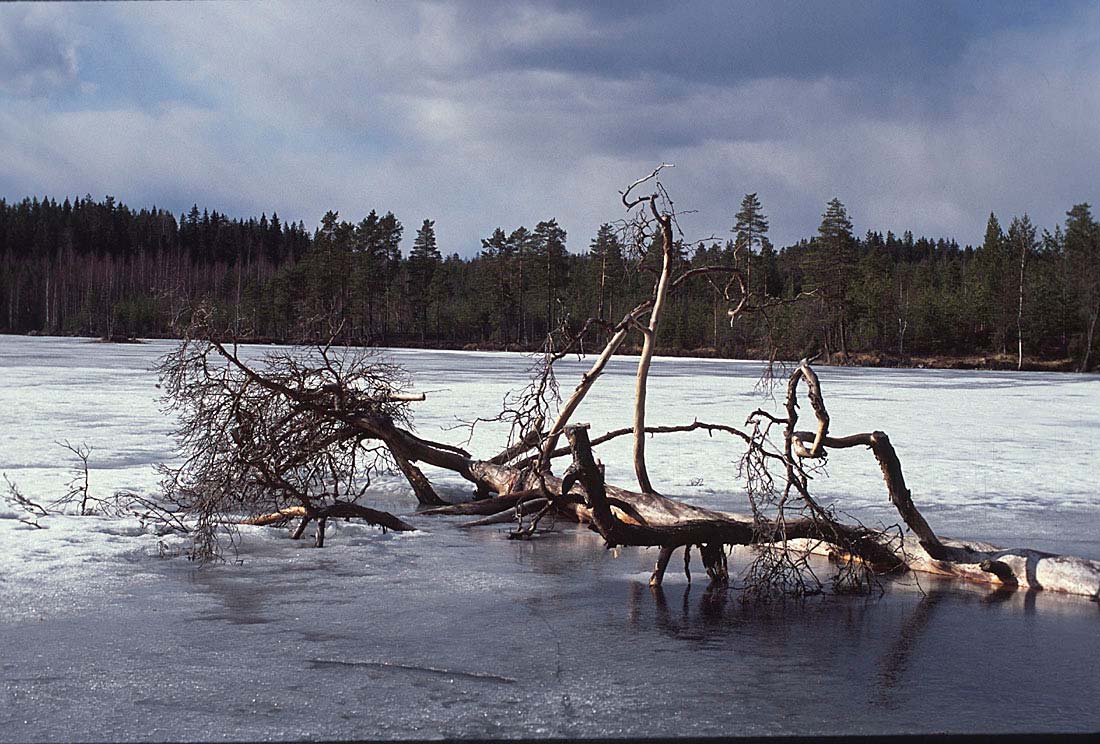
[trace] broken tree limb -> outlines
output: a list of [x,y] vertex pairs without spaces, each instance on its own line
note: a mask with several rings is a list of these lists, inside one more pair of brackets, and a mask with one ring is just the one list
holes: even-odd
[[[1023,548],[1003,548],[986,543],[939,538],[915,505],[905,483],[900,461],[886,434],[878,431],[842,437],[824,437],[821,441],[823,448],[840,449],[865,446],[871,449],[882,471],[890,499],[906,525],[917,537],[918,545],[909,544],[902,547],[907,565],[914,570],[983,582],[994,582],[1011,586],[1043,588],[1100,598],[1100,562],[1071,556],[1064,556]],[[798,438],[804,441],[815,436],[807,432],[797,432]]]
[[358,504],[346,502],[338,502],[318,510],[316,516],[318,520],[330,518],[358,518],[377,526],[396,531],[416,531],[415,527],[387,512],[377,510]]
[[412,488],[419,504],[423,506],[436,507],[449,505],[448,503],[438,496],[431,484],[422,471],[411,462],[399,447],[389,446],[390,452],[395,463]]
[[[568,428],[566,434],[574,453],[574,463],[563,487],[579,482],[583,487],[592,522],[609,547],[622,545],[655,546],[671,549],[682,546],[699,545],[705,549],[704,563],[709,572],[722,577],[725,571],[717,566],[716,550],[705,546],[748,545],[755,541],[755,525],[752,519],[739,518],[734,515],[699,510],[696,518],[650,519],[646,511],[638,509],[643,523],[631,523],[621,519],[613,512],[604,482],[602,468],[595,462],[585,426],[576,425]],[[825,523],[812,519],[800,519],[787,522],[788,538],[805,537],[832,542],[841,539],[862,559],[884,571],[900,567],[900,561],[882,540],[881,535],[870,530],[836,523]],[[641,494],[645,501],[662,500],[670,511],[682,505],[654,494]],[[659,582],[663,571],[655,570],[652,581]]]
[[239,524],[258,526],[265,526],[282,523],[297,517],[303,518],[303,524],[315,519],[320,520],[330,518],[359,518],[373,525],[396,531],[415,531],[415,527],[388,512],[373,509],[359,504],[337,501],[331,505],[320,509],[309,510],[300,506],[284,508],[274,512],[243,520]]
[[525,516],[534,513],[547,506],[549,500],[540,497],[519,502],[515,506],[482,519],[464,523],[459,526],[465,528],[498,524],[515,521],[517,516]]
[[296,517],[302,517],[306,516],[306,511],[304,507],[299,506],[289,507],[280,510],[244,520],[240,524],[259,526],[267,526],[275,524],[282,524]]
[[514,507],[519,501],[539,497],[542,492],[537,489],[528,489],[530,490],[517,491],[501,496],[448,505],[419,511],[418,515],[493,515]]
[[797,387],[800,380],[805,380],[809,399],[817,420],[818,428],[812,444],[804,457],[816,457],[821,447],[822,440],[828,433],[830,422],[830,418],[824,404],[821,392],[819,378],[804,358],[789,379],[786,405],[788,416],[786,420],[788,428],[788,439],[793,433],[793,428],[797,421]]
[[[1012,586],[1042,588],[1100,598],[1100,562],[1071,556],[1064,556],[1023,548],[1005,549],[991,544],[942,539],[938,537],[914,503],[911,492],[906,485],[900,460],[888,436],[880,431],[838,437],[828,436],[829,417],[817,377],[804,359],[791,378],[786,406],[789,418],[788,440],[799,458],[816,458],[824,456],[827,448],[838,449],[866,446],[871,450],[881,470],[890,500],[906,525],[917,536],[918,546],[901,544],[898,549],[905,564],[914,570]],[[805,379],[818,423],[817,432],[789,432],[797,419],[796,387],[799,379]]]
[[[887,435],[882,431],[839,437],[821,436],[820,430],[815,435],[804,432],[793,432],[798,456],[807,458],[824,456],[825,448],[842,449],[863,445],[871,449],[881,469],[890,499],[905,523],[916,535],[921,545],[930,555],[939,560],[965,561],[971,556],[964,552],[954,551],[942,543],[914,504],[911,494],[905,483],[900,461]],[[817,448],[817,452],[802,446],[803,441],[812,440]]]

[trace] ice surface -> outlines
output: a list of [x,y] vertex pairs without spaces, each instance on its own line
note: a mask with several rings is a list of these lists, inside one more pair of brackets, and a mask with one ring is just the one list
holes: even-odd
[[[51,515],[39,531],[16,522],[17,509],[0,512],[0,741],[182,740],[893,733],[931,731],[1080,731],[1100,728],[1094,701],[1100,693],[1100,606],[1084,599],[1039,593],[990,594],[988,589],[921,579],[889,584],[882,599],[826,597],[765,607],[741,604],[735,592],[707,592],[670,570],[663,592],[644,585],[653,551],[603,551],[596,535],[571,527],[530,542],[508,541],[497,529],[458,530],[455,518],[417,517],[408,487],[395,479],[379,486],[376,506],[395,511],[423,529],[413,534],[384,534],[361,525],[337,523],[323,551],[290,542],[275,528],[244,528],[238,561],[200,570],[174,555],[179,542],[149,533],[134,521]],[[1089,446],[1100,424],[1100,381],[1073,375],[823,368],[819,370],[836,434],[881,429],[895,442],[916,501],[940,532],[1100,558],[1100,509]],[[171,342],[119,347],[69,339],[0,337],[0,469],[36,502],[63,494],[73,459],[55,440],[91,445],[91,489],[101,495],[120,488],[152,493],[157,480],[150,464],[172,458],[171,421],[159,412],[152,364]],[[444,428],[494,409],[528,366],[522,355],[391,350],[429,398],[415,407],[419,432],[456,442],[464,434]],[[676,359],[655,362],[649,421],[686,424],[695,418],[739,424],[763,400],[752,391],[761,366],[754,362]],[[709,507],[742,510],[733,441],[696,433],[652,439],[647,448],[654,483],[662,492]],[[874,460],[863,451],[836,452],[816,490],[865,520],[894,522]],[[600,431],[628,425],[633,359],[615,359],[596,396],[576,416]],[[632,482],[627,438],[599,448],[611,482]],[[492,454],[503,444],[500,427],[480,426],[470,449]],[[449,473],[429,472],[445,495],[462,496],[469,486]],[[568,361],[559,377],[569,390],[589,362]]]

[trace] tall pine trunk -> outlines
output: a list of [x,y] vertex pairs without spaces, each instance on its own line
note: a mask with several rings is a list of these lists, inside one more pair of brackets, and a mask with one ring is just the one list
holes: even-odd
[[1095,329],[1100,312],[1100,303],[1099,301],[1090,316],[1086,341],[1086,348],[1079,371],[1083,373],[1088,371]]
[[1022,315],[1024,300],[1024,287],[1025,271],[1027,256],[1027,244],[1021,246],[1019,281],[1019,297],[1017,317],[1018,353],[1018,370],[1022,370],[1023,356],[1022,321]]

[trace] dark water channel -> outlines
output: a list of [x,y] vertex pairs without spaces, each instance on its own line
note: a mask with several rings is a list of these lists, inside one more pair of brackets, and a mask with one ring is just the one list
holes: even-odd
[[1082,731],[1099,730],[1100,606],[1085,599],[1041,593],[996,593],[982,587],[911,578],[885,585],[882,597],[821,596],[772,604],[744,603],[735,589],[715,590],[670,574],[663,590],[651,590],[644,582],[653,551],[603,551],[596,536],[573,527],[528,543],[510,541],[494,530],[462,531],[451,521],[420,520],[429,532],[409,537],[342,527],[321,552],[262,535],[245,538],[240,563],[197,571],[181,560],[135,559],[133,577],[125,576],[90,609],[0,625],[2,699],[0,740],[209,740],[314,738],[662,736],[956,732]]

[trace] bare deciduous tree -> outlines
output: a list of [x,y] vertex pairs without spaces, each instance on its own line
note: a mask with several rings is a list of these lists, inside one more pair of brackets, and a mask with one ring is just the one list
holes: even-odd
[[189,334],[161,361],[160,376],[168,406],[181,420],[177,436],[184,463],[177,468],[162,468],[164,493],[193,516],[196,557],[206,560],[216,554],[218,537],[231,522],[230,515],[264,522],[299,514],[301,521],[293,536],[300,537],[308,523],[317,521],[317,545],[323,545],[327,518],[358,518],[387,529],[412,530],[411,526],[391,514],[372,509],[360,503],[376,474],[391,468],[401,469],[418,487],[419,496],[438,499],[399,446],[389,448],[365,436],[353,423],[361,417],[383,417],[397,424],[408,425],[407,404],[423,397],[407,392],[408,379],[401,369],[383,362],[367,351],[327,346],[269,353],[258,370],[241,360],[235,347],[222,344],[204,312],[198,311]]

